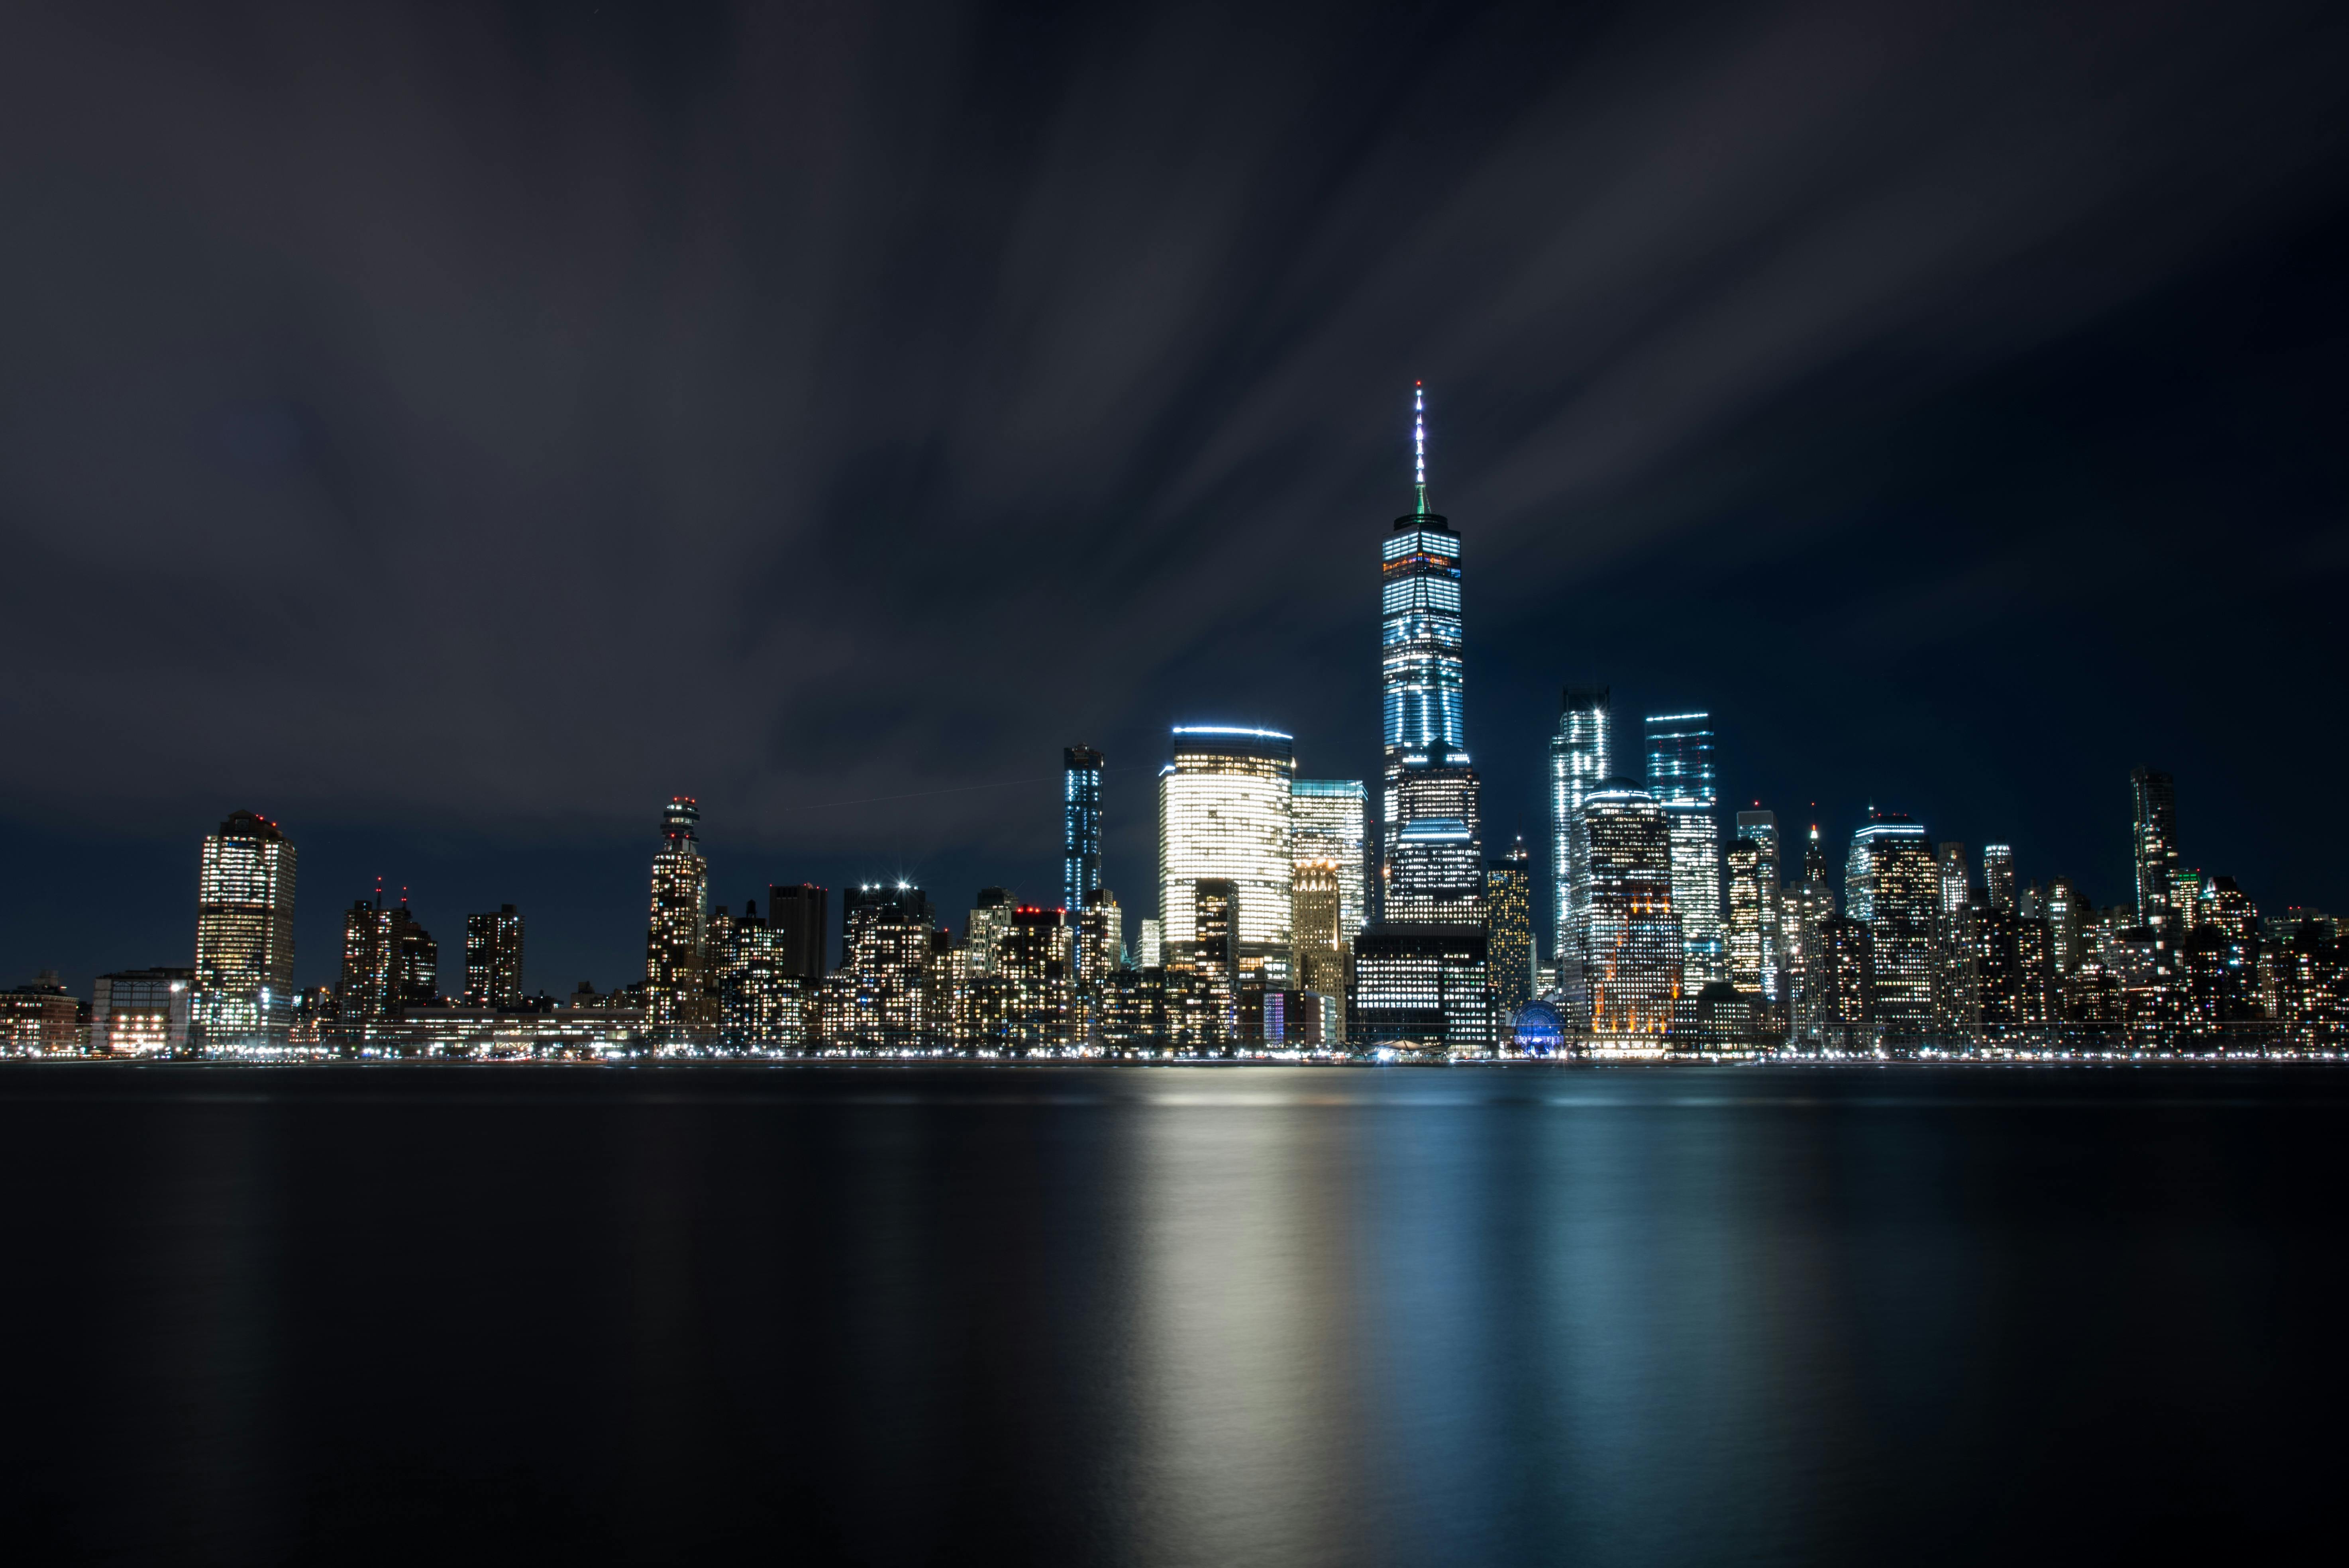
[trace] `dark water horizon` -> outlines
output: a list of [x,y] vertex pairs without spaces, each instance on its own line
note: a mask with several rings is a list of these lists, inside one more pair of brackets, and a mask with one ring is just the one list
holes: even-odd
[[7,1369],[0,1387],[0,1536],[13,1560],[207,1563],[430,1561],[1281,1563],[2115,1561],[2194,1551],[2271,1561],[2338,1554],[2348,1311],[2349,1078],[2323,1068],[2222,1064],[1337,1067],[879,1063],[734,1065],[0,1066]]

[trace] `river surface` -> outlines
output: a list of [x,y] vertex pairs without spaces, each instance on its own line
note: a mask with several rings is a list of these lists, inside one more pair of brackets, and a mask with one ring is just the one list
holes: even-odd
[[2349,1072],[2268,1068],[227,1068],[80,1065],[0,1070],[0,1537],[12,1561],[284,1562],[729,1561],[1272,1564],[1843,1563],[2340,1558],[2349,1406]]

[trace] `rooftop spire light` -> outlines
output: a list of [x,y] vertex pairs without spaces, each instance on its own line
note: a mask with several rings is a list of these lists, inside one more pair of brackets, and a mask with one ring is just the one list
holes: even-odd
[[1429,515],[1425,459],[1425,437],[1423,409],[1423,383],[1414,382],[1414,442],[1416,511],[1419,516]]

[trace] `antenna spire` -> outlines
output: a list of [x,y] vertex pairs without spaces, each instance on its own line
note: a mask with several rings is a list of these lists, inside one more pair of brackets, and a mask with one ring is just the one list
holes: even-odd
[[1413,432],[1415,473],[1416,514],[1422,516],[1430,515],[1427,494],[1423,391],[1423,384],[1414,381],[1414,428]]

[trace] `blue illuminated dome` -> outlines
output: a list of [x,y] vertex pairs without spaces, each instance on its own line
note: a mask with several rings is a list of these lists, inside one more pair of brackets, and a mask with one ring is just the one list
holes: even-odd
[[1547,1057],[1564,1053],[1565,1031],[1560,1014],[1547,1003],[1534,1000],[1516,1009],[1508,1021],[1504,1048],[1528,1057]]

